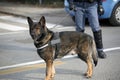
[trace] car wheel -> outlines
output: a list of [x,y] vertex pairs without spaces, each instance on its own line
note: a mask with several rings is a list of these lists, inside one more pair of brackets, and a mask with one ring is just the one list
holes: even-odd
[[120,26],[120,3],[119,3],[114,7],[111,17],[109,19],[110,23],[115,26]]

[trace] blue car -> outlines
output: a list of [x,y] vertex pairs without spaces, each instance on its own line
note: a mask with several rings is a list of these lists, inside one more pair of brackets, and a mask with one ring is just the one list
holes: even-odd
[[[100,18],[98,19],[108,19],[111,24],[112,25],[116,26],[120,26],[120,0],[103,0],[103,4],[102,4],[105,11],[103,15],[98,17]],[[69,9],[69,5],[68,0],[64,0],[64,4],[66,12],[69,13],[72,18],[73,20],[75,15],[74,11],[70,11]]]

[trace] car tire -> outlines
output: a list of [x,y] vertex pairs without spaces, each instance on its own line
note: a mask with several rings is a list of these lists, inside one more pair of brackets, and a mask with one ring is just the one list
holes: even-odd
[[119,3],[114,7],[111,17],[109,18],[109,22],[114,26],[120,26],[120,3]]

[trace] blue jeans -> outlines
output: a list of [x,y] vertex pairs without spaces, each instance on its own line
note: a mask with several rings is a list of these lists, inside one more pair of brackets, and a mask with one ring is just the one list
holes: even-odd
[[85,25],[85,20],[86,16],[87,16],[90,26],[93,32],[95,32],[101,30],[98,19],[97,7],[97,5],[98,7],[97,2],[92,3],[84,2],[80,2],[82,3],[78,3],[74,4],[76,5],[75,17],[76,27],[76,31],[80,32],[86,30],[84,29]]

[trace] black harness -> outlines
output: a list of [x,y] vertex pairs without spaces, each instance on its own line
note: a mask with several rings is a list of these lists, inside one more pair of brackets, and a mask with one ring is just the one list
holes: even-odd
[[51,40],[49,41],[47,42],[49,43],[44,44],[44,45],[37,48],[37,50],[41,51],[45,48],[49,46],[54,46],[55,50],[53,54],[54,59],[58,58],[57,57],[60,46],[60,44],[61,40],[60,42],[59,32],[58,32],[54,33],[54,34]]

